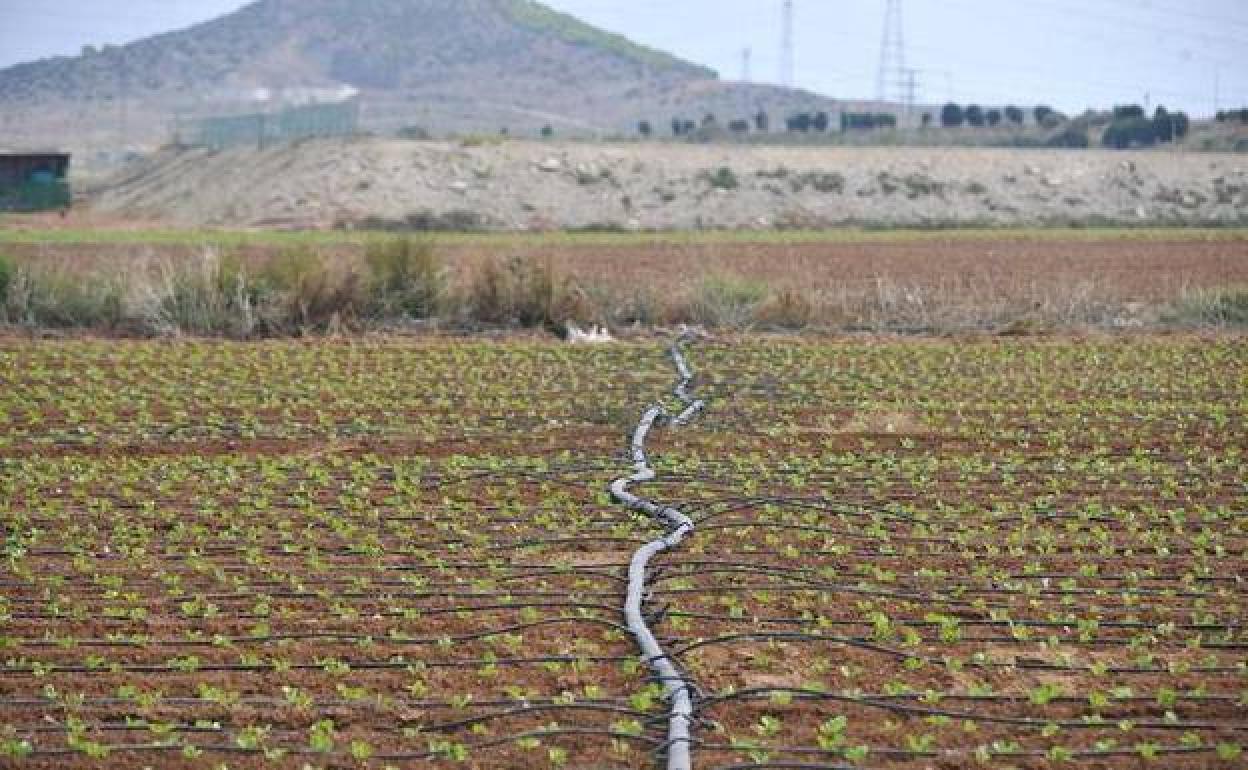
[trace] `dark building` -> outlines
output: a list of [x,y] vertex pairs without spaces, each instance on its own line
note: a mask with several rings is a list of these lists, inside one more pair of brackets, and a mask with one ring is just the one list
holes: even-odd
[[20,154],[0,154],[0,211],[28,211],[51,210],[68,207],[72,201],[68,177],[71,155],[60,153],[24,153]]

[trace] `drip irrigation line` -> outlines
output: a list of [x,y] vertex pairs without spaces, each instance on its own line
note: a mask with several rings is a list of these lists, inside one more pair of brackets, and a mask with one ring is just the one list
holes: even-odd
[[[719,559],[713,561],[702,561],[686,560],[677,565],[672,565],[673,572],[680,568],[683,572],[673,577],[686,577],[690,574],[703,574],[704,570],[718,567],[768,574],[820,575],[821,569],[806,567],[797,567],[779,564],[737,561],[726,561]],[[1185,577],[1180,575],[1153,575],[1137,578],[1100,574],[1090,577],[1075,572],[1065,573],[1038,573],[1032,574],[1012,573],[1001,576],[985,576],[981,579],[1006,580],[1053,580],[1072,579],[1088,583],[1094,582],[1111,583],[1134,582],[1177,582]],[[1193,581],[1214,583],[1223,582],[1238,585],[1241,581],[1234,577],[1221,577],[1215,576],[1199,577],[1193,576]],[[867,574],[861,570],[854,574],[863,575]],[[899,561],[908,557],[898,556]]]
[[[415,610],[418,617],[488,611],[535,609],[600,610],[607,613],[618,614],[618,606],[585,602],[537,602],[528,601],[479,605],[457,605],[449,607],[437,607],[390,609],[373,613],[384,618],[394,618],[407,619],[407,610]],[[121,625],[132,625],[135,621],[126,618],[90,617],[73,618],[66,615],[56,616],[45,614],[12,614],[11,620],[43,621],[53,617],[62,623],[74,620],[96,624]],[[271,622],[272,616],[252,613],[240,613],[229,616],[231,620]],[[325,617],[308,615],[293,619],[283,618],[282,623],[303,622],[313,622],[323,626]],[[393,597],[384,597],[378,601],[389,599]]]
[[667,530],[667,534],[644,545],[635,552],[629,565],[629,580],[624,611],[626,623],[636,640],[644,663],[650,667],[654,679],[661,682],[669,707],[668,736],[660,751],[667,753],[667,770],[692,770],[692,727],[695,717],[691,686],[662,648],[647,622],[642,606],[648,581],[647,568],[654,557],[681,544],[694,530],[694,520],[676,508],[661,505],[629,492],[630,486],[655,480],[657,474],[648,462],[645,441],[657,423],[668,420],[673,427],[683,427],[704,410],[705,402],[695,399],[690,392],[693,376],[682,351],[682,344],[692,340],[692,335],[685,330],[668,349],[679,379],[672,392],[685,408],[673,418],[662,406],[652,405],[645,410],[633,433],[630,449],[634,470],[633,475],[614,480],[608,488],[612,498],[627,509],[650,516]]
[[[650,737],[603,728],[561,728],[543,729],[509,735],[471,744],[463,744],[466,751],[472,752],[509,744],[529,738],[557,738],[569,736],[604,737],[654,746],[657,742]],[[236,744],[198,744],[178,742],[174,743],[123,744],[106,746],[110,754],[148,754],[181,753],[188,747],[204,753],[251,756],[262,755],[266,750],[262,748],[243,748]],[[424,762],[444,757],[444,752],[435,750],[423,752],[401,753],[376,753],[372,758],[377,761]],[[282,747],[283,754],[293,756],[313,756],[328,759],[346,760],[353,767],[357,762],[343,754],[325,753],[302,747]],[[38,758],[81,756],[81,750],[72,748],[34,748],[22,756]]]
[[575,704],[556,704],[523,706],[455,721],[419,727],[421,732],[429,733],[440,732],[451,732],[489,722],[537,713],[545,713],[563,711],[587,711],[616,714],[645,719],[651,718],[649,714],[630,707],[577,703]]
[[[726,635],[702,640],[686,645],[680,649],[681,655],[703,647],[733,644],[740,642],[762,642],[785,641],[809,643],[826,642],[877,653],[902,660],[911,659],[922,661],[927,664],[944,667],[946,663],[944,659],[916,652],[910,653],[883,645],[850,637],[794,632],[753,632]],[[1018,669],[1039,671],[1092,672],[1092,666],[1064,665],[1020,658],[1012,662],[977,661],[973,660],[962,662],[966,668],[997,669]],[[1167,667],[1133,667],[1111,666],[1105,669],[1107,673],[1141,675],[1170,673]],[[1192,673],[1231,673],[1240,671],[1239,666],[1193,666],[1188,670]]]
[[[445,644],[448,640],[453,643],[470,642],[554,625],[571,624],[587,624],[604,626],[614,631],[627,632],[627,628],[620,623],[602,618],[577,616],[555,618],[489,629],[472,634],[446,637],[408,637],[387,635],[367,635],[356,633],[322,632],[273,634],[257,636],[224,636],[201,640],[173,639],[116,640],[110,639],[74,639],[74,647],[120,648],[137,647],[219,647],[221,642],[229,644],[262,644],[285,641],[335,641],[351,643],[367,640],[380,646],[416,646]],[[59,647],[60,643],[54,639],[14,639],[17,644],[32,647]]]
[[[901,760],[944,758],[950,761],[962,759],[971,760],[974,755],[969,751],[916,751],[887,747],[868,747],[868,755]],[[1141,759],[1141,754],[1137,748],[1121,749],[1099,750],[1072,750],[1070,756],[1075,760],[1126,758]],[[864,770],[864,768],[849,768],[843,765],[794,765],[776,762],[715,766],[714,770],[744,769],[749,768],[806,767],[822,770]],[[1155,748],[1154,756],[1191,756],[1215,753],[1219,749],[1211,745],[1190,747],[1184,746],[1161,746]],[[840,752],[806,747],[768,745],[766,751],[776,753],[796,755],[827,755]],[[1051,759],[1048,751],[1030,749],[1021,749],[1007,752],[998,752],[993,755],[1009,759],[1038,759],[1049,763]],[[707,751],[742,753],[742,747],[731,744],[714,743],[699,743],[698,748]]]
[[[824,581],[820,579],[782,573],[777,574],[764,568],[730,563],[698,572],[698,576],[716,573],[755,575],[788,580],[797,585],[780,585],[773,588],[765,584],[729,585],[720,587],[727,590],[756,591],[779,590],[787,591],[811,589],[833,591],[860,590],[865,587]],[[1104,589],[1085,588],[1081,589],[1056,589],[1048,588],[1029,592],[1025,589],[994,586],[977,587],[974,583],[949,580],[941,583],[940,587],[946,590],[955,589],[959,596],[1026,596],[1030,598],[1041,597],[1102,596]],[[1137,588],[1133,589],[1112,589],[1120,596],[1140,597],[1149,596],[1160,596],[1170,599],[1206,599],[1216,594],[1193,592],[1178,592],[1166,589]],[[922,585],[899,579],[893,584],[919,593],[904,596],[913,599],[934,599],[940,601],[950,601],[938,594],[922,595]],[[1141,610],[1172,606],[1171,604],[1151,603],[1137,603],[1133,605]],[[682,579],[688,575],[678,575],[675,579]],[[890,597],[899,598],[903,595]]]
[[863,770],[861,766],[852,765],[796,762],[778,761],[780,762],[752,763],[714,766],[714,770],[754,770],[758,769],[777,770]]
[[[474,659],[459,661],[440,660],[343,662],[352,671],[380,671],[403,670],[418,664],[426,668],[470,668],[539,665],[549,663],[569,664],[582,663],[600,663],[617,664],[634,659],[627,656],[580,656],[553,655],[522,658]],[[156,673],[192,674],[200,672],[222,673],[233,672],[272,672],[276,669],[271,665],[204,663],[183,669],[174,665],[134,664],[95,668],[78,664],[65,665],[49,664],[44,670],[46,674],[83,674],[114,675],[118,673]],[[1,665],[0,673],[13,674],[33,674],[36,670],[35,665]],[[323,671],[326,665],[316,663],[292,663],[286,668],[296,671]]]
[[[1116,723],[1117,717],[1105,716],[1103,722],[1090,722],[1082,719],[1064,720],[986,715],[981,713],[916,706],[884,701],[874,701],[864,697],[837,693],[828,693],[801,688],[756,688],[707,698],[701,705],[707,711],[721,704],[739,700],[753,700],[779,693],[792,695],[807,700],[824,700],[882,710],[913,718],[941,717],[990,724],[996,724],[1042,730],[1053,724],[1065,729],[1080,730],[1084,729],[1101,730]],[[1140,729],[1161,730],[1233,730],[1248,731],[1248,724],[1241,722],[1234,723],[1171,721],[1132,721]]]

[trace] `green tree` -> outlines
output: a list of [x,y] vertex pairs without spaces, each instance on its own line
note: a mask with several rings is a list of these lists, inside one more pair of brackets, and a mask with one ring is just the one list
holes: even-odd
[[1180,140],[1186,137],[1190,130],[1190,118],[1185,112],[1177,112],[1173,114],[1174,128],[1174,138]]
[[1175,137],[1175,133],[1174,118],[1164,106],[1157,106],[1152,120],[1154,133],[1158,142],[1165,143],[1173,141]]

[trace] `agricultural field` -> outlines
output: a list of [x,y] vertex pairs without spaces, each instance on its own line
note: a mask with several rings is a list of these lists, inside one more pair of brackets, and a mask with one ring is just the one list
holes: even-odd
[[[1004,330],[1187,330],[1248,325],[1248,231],[1241,229],[997,229],[938,231],[829,231],[653,233],[391,234],[357,232],[189,231],[153,229],[95,220],[57,224],[46,216],[0,219],[0,325],[82,327],[107,334],[242,336],[401,326],[410,319],[395,310],[414,294],[426,299],[410,310],[426,325],[473,330],[527,326],[562,331],[565,323],[600,324],[616,329],[692,324],[721,329],[944,334]],[[243,315],[291,317],[258,330],[238,322]],[[251,290],[249,308],[237,308],[237,296],[236,285]],[[376,276],[376,251],[391,269]],[[359,295],[379,283],[384,297]]]
[[[1039,768],[1235,770],[1248,763],[1248,516],[1248,346],[1239,334],[1027,338],[809,338],[718,335],[683,347],[693,378],[682,389],[664,335],[587,348],[541,339],[349,338],[268,342],[0,339],[0,665],[0,766],[18,768],[646,768],[662,766],[670,726],[664,688],[624,621],[633,554],[671,531],[659,520],[618,503],[609,486],[632,473],[632,493],[688,516],[694,528],[648,563],[642,614],[694,702],[690,749],[696,768]],[[706,406],[684,425],[655,419],[639,462],[637,438],[653,403],[677,415],[696,397]]]

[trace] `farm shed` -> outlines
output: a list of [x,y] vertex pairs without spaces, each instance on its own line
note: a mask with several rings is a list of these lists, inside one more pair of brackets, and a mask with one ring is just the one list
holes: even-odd
[[63,153],[17,153],[11,154],[0,154],[0,211],[32,211],[62,208],[70,205],[71,197],[68,175],[71,155]]

